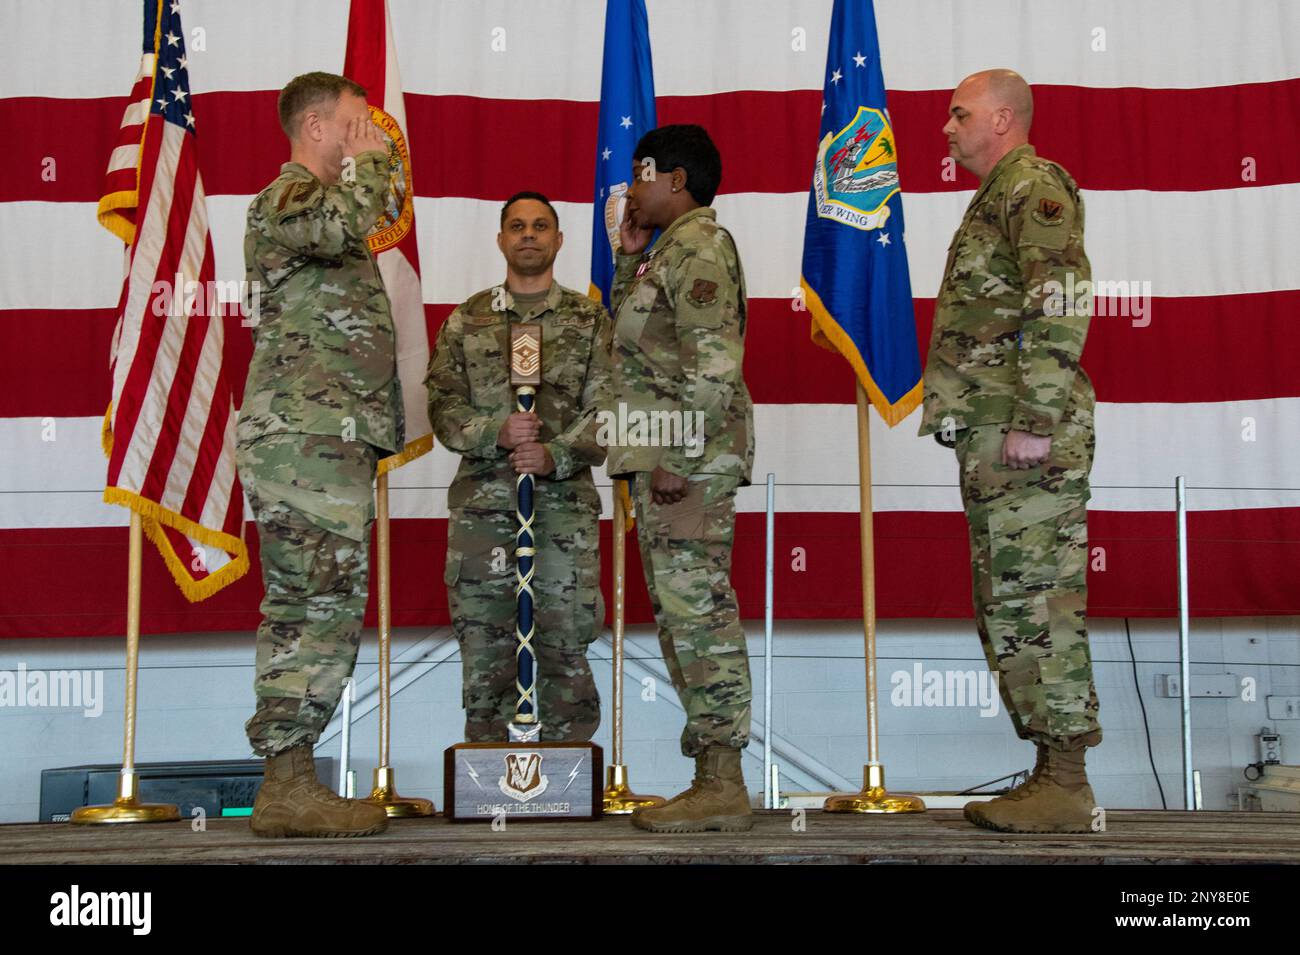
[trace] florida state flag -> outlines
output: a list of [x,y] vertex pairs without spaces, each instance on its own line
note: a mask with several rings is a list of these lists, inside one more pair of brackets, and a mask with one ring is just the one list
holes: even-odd
[[387,0],[351,0],[344,75],[365,87],[372,117],[388,139],[390,192],[387,209],[368,238],[390,299],[396,335],[397,367],[404,400],[406,445],[402,451],[379,461],[379,473],[387,472],[431,450],[432,440],[424,383],[430,351],[420,278],[414,213],[411,160],[405,133],[406,117]]

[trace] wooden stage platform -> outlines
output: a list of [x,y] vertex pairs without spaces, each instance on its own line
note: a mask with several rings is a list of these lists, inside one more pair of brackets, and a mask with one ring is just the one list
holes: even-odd
[[805,831],[794,831],[789,811],[759,811],[752,832],[737,834],[654,835],[633,828],[626,817],[583,823],[512,823],[497,833],[486,824],[451,824],[441,818],[394,821],[385,834],[357,839],[262,840],[250,834],[246,819],[210,819],[205,832],[193,832],[190,820],[169,824],[81,827],[65,824],[0,824],[0,862],[14,864],[245,864],[308,863],[349,864],[584,863],[607,864],[842,864],[887,863],[1034,864],[1300,863],[1300,814],[1252,812],[1110,811],[1105,832],[1082,835],[1006,835],[983,830],[966,823],[959,810],[932,810],[922,814],[886,817],[833,815],[808,811]]

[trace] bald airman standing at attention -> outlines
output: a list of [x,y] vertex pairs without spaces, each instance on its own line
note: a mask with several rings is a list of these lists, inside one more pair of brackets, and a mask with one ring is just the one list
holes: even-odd
[[924,408],[921,432],[956,450],[971,546],[974,608],[982,645],[1018,735],[1037,744],[1038,763],[1027,782],[995,800],[967,804],[965,818],[985,828],[1013,832],[1088,832],[1096,801],[1085,774],[1085,751],[1102,740],[1086,627],[1087,502],[1094,447],[1094,390],[1079,362],[1092,310],[1090,265],[1084,250],[1084,207],[1077,185],[1060,165],[1037,156],[1028,138],[1033,112],[1032,92],[1023,78],[1009,70],[989,70],[966,77],[954,92],[944,133],[955,161],[982,179],[948,252],[924,377]]

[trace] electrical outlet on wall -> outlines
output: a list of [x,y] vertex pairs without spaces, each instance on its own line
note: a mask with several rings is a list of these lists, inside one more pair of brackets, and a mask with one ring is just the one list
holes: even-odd
[[1300,719],[1300,696],[1271,696],[1266,697],[1266,702],[1268,718],[1272,720]]

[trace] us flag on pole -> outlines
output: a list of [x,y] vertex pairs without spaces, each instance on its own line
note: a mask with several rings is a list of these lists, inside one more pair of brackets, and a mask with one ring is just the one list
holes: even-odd
[[[127,243],[126,270],[111,351],[112,401],[104,422],[103,443],[109,462],[104,500],[140,512],[145,532],[158,549],[182,592],[190,600],[201,600],[243,575],[250,564],[243,530],[243,494],[235,468],[235,423],[231,390],[223,361],[224,331],[203,189],[199,174],[196,135],[178,2],[145,0],[142,62],[110,161],[97,215],[101,224]],[[220,297],[238,302],[237,288]]]

